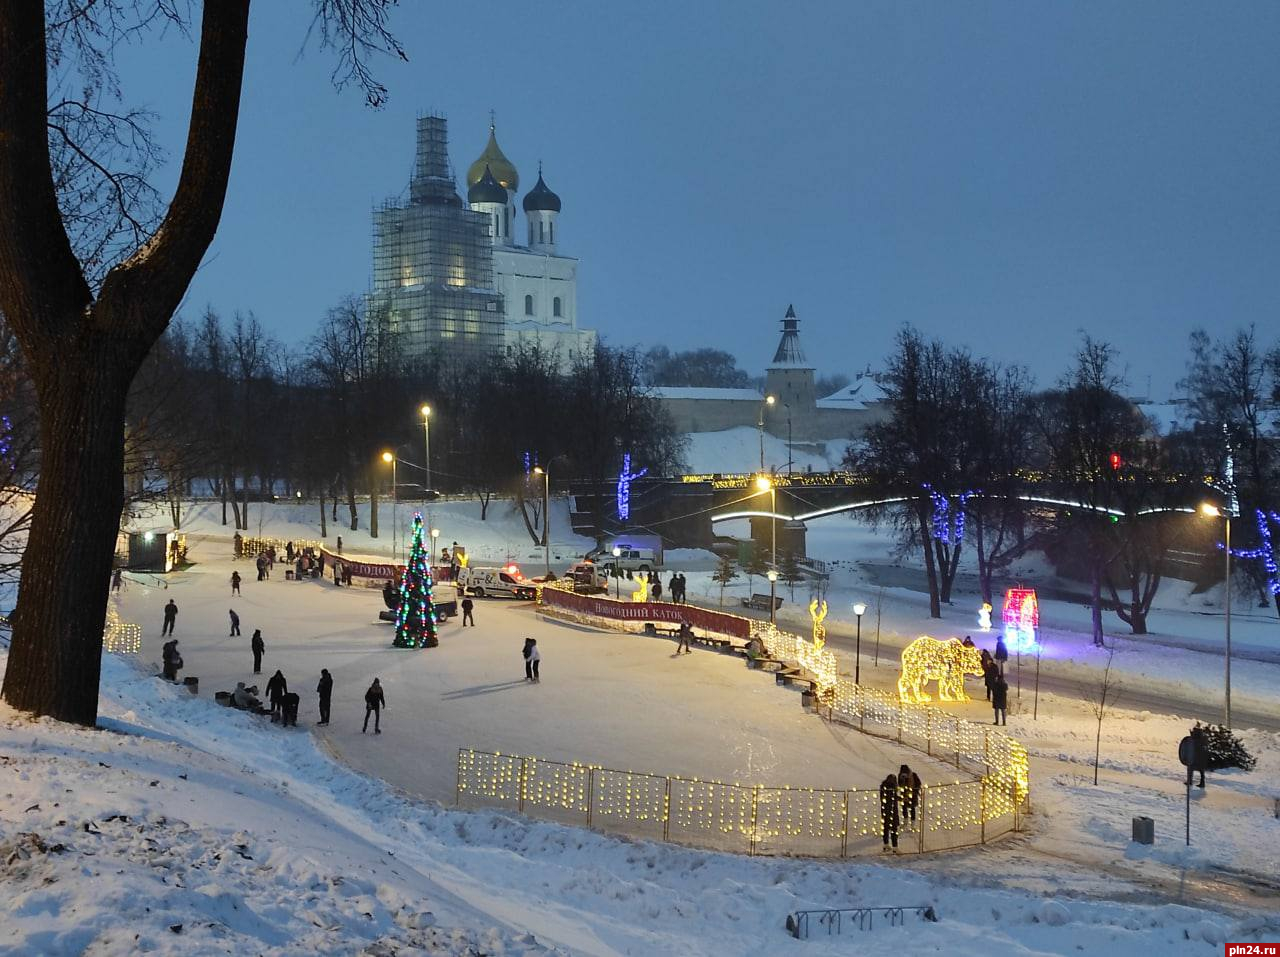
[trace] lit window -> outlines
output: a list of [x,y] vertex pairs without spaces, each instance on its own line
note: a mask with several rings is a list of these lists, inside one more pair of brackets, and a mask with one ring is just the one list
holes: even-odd
[[554,297],[553,302],[553,315],[556,317],[560,317],[562,313],[561,297]]
[[534,315],[533,304],[533,299],[532,295],[525,295],[525,315],[530,316]]

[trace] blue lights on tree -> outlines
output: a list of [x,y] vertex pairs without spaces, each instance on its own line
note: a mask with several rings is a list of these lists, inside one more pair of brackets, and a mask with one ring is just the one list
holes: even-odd
[[1257,508],[1255,512],[1260,544],[1252,549],[1232,549],[1232,555],[1238,558],[1262,561],[1266,570],[1268,591],[1273,595],[1280,594],[1280,570],[1278,570],[1275,544],[1272,535],[1271,524],[1280,527],[1280,512],[1266,512]]
[[631,482],[647,474],[647,468],[635,472],[631,472],[631,458],[630,453],[625,453],[623,461],[623,468],[618,478],[616,499],[618,519],[625,522],[629,519],[630,511],[630,502]]
[[927,482],[922,486],[928,491],[933,507],[933,511],[930,523],[932,536],[944,544],[954,544],[958,545],[962,542],[965,528],[965,507],[968,499],[978,493],[974,491],[967,491],[955,497],[954,502],[945,495],[938,492]]

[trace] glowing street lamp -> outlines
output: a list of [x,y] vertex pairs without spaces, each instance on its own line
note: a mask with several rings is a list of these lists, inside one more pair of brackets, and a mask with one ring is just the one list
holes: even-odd
[[391,464],[392,470],[393,513],[392,517],[393,529],[393,556],[398,555],[396,543],[397,539],[398,526],[397,511],[397,486],[396,469],[397,463],[395,454],[390,451],[384,451],[381,456],[383,462]]
[[437,541],[441,531],[437,528],[432,528],[430,531],[430,536],[432,541],[431,546],[431,562],[434,566],[436,551]]
[[551,572],[549,554],[549,472],[540,466],[533,466],[532,474],[541,475],[544,479],[544,497],[542,542],[544,549],[546,577],[549,577]]
[[1231,523],[1232,513],[1230,507],[1223,509],[1211,503],[1203,503],[1199,510],[1205,517],[1225,519],[1225,650],[1225,674],[1224,697],[1225,727],[1231,728],[1231,550]]
[[760,449],[760,469],[763,473],[765,467],[764,454],[764,414],[766,406],[773,406],[777,399],[772,395],[766,395],[760,406],[757,425],[758,425]]
[[859,602],[854,604],[853,608],[856,618],[857,623],[856,636],[855,661],[855,685],[860,684],[860,642],[861,620],[868,607],[863,603]]
[[622,553],[620,547],[614,546],[612,550],[612,554],[615,560],[614,565],[615,589],[615,599],[620,599],[620,575],[619,560]]
[[[760,475],[755,480],[757,490],[762,493],[767,490],[770,494],[771,544],[772,557],[771,562],[773,568],[769,573],[769,580],[771,584],[770,622],[776,624],[776,613],[775,584],[777,579],[776,518],[776,488],[768,476]],[[771,402],[772,397],[768,397]]]
[[424,432],[424,453],[425,475],[425,484],[424,493],[431,488],[431,472],[430,457],[429,434],[429,423],[432,410],[429,405],[423,404],[419,411],[423,418]]

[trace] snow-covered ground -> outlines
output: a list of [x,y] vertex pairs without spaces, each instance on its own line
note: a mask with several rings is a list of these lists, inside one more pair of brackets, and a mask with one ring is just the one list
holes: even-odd
[[[760,469],[760,435],[757,429],[750,427],[737,427],[720,431],[689,433],[684,459],[687,471],[691,473],[726,473],[755,472]],[[849,442],[848,437],[835,437],[810,443],[795,442],[790,458],[793,471],[826,471],[839,467]],[[786,471],[788,460],[788,447],[786,439],[764,434],[765,471]]]
[[[529,602],[477,598],[476,627],[462,628],[458,617],[441,627],[440,647],[427,654],[391,649],[393,626],[376,618],[384,606],[379,589],[339,588],[326,581],[286,582],[280,565],[271,581],[257,582],[247,561],[232,562],[229,544],[193,543],[190,570],[167,576],[165,588],[133,576],[120,601],[122,618],[144,624],[143,661],[160,661],[162,606],[171,598],[180,607],[176,632],[188,675],[198,676],[204,696],[256,681],[260,688],[278,667],[303,699],[299,722],[310,724],[318,718],[315,690],[322,667],[334,676],[333,724],[320,730],[326,743],[351,764],[420,796],[452,801],[459,747],[752,784],[871,788],[902,763],[917,763],[918,753],[863,736],[849,729],[829,728],[800,708],[798,692],[781,692],[769,674],[747,669],[743,660],[703,650],[676,658],[675,642],[596,630],[536,617]],[[389,704],[380,737],[361,734],[364,691],[379,676]],[[523,682],[523,638],[535,637],[542,655],[542,682],[535,686]],[[262,676],[253,676],[250,635],[261,628],[266,645]],[[244,577],[241,597],[231,598],[228,578],[237,566]],[[228,637],[230,608],[240,615],[242,637]]]
[[[443,954],[738,955],[945,952],[963,957],[1002,954],[1204,954],[1224,940],[1274,940],[1280,929],[1274,909],[1186,907],[1119,874],[1092,874],[1070,862],[1040,858],[1041,887],[1028,891],[996,887],[1004,860],[1021,853],[1014,844],[998,858],[989,847],[941,856],[937,874],[913,872],[903,860],[872,864],[753,859],[629,841],[492,812],[462,812],[420,802],[333,760],[306,730],[286,731],[163,683],[124,660],[105,656],[100,731],[89,731],[0,711],[0,768],[6,800],[0,807],[1,952],[26,955],[217,954]],[[786,913],[811,906],[933,905],[938,924],[909,917],[905,925],[794,942],[782,929]],[[1074,896],[1082,893],[1124,899],[1123,903]]]

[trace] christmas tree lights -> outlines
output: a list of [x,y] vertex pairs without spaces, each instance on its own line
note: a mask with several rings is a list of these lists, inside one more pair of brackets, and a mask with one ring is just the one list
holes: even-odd
[[415,513],[413,520],[413,531],[409,555],[401,580],[399,605],[397,610],[396,629],[393,646],[399,648],[415,648],[434,647],[438,646],[437,627],[433,597],[433,584],[424,536],[424,525],[421,513]]
[[631,471],[631,455],[627,452],[624,456],[623,468],[618,478],[616,497],[617,514],[620,521],[625,521],[629,520],[631,483],[635,480],[647,474],[647,468],[635,472]]

